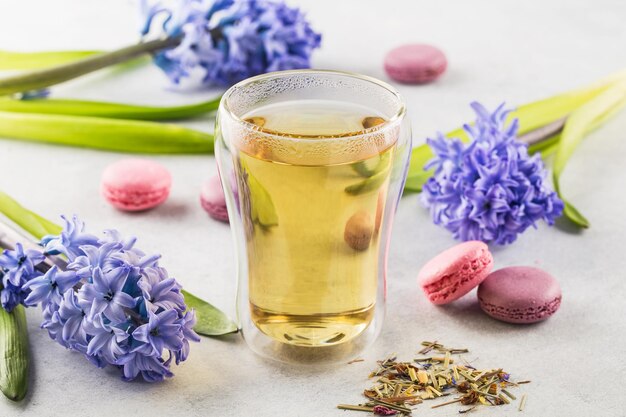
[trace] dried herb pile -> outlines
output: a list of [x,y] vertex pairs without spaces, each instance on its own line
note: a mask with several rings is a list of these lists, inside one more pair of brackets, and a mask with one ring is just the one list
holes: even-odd
[[[470,352],[466,349],[448,348],[439,343],[424,341],[418,354],[425,355],[410,362],[398,362],[395,356],[378,361],[379,367],[370,374],[370,378],[377,378],[375,385],[363,392],[368,401],[358,405],[339,404],[338,409],[370,412],[379,415],[390,415],[407,416],[411,414],[415,406],[425,401],[445,397],[452,398],[432,406],[431,409],[457,403],[470,407],[458,410],[461,414],[466,413],[479,406],[496,406],[508,404],[517,401],[517,397],[508,390],[531,381],[511,382],[510,375],[500,368],[483,370],[477,369],[464,361],[459,355]],[[527,397],[523,395],[520,399],[518,409],[522,411]]]

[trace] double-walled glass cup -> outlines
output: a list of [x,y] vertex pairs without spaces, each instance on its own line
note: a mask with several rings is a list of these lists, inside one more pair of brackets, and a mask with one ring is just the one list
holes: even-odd
[[240,82],[225,93],[221,102],[216,123],[216,154],[226,198],[231,228],[236,245],[238,282],[237,309],[239,326],[246,342],[257,353],[277,360],[301,362],[339,361],[355,355],[375,339],[380,332],[385,312],[387,255],[393,219],[405,178],[411,145],[410,128],[402,99],[391,86],[370,77],[334,71],[300,70],[270,73]]

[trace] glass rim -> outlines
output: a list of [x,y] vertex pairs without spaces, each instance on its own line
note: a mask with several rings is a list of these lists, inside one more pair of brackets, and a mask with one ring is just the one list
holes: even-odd
[[[346,71],[319,69],[298,69],[296,70],[275,71],[251,77],[241,81],[232,86],[224,93],[220,102],[220,109],[225,111],[228,117],[244,128],[261,135],[277,138],[278,140],[309,141],[314,138],[321,138],[327,141],[339,141],[354,140],[359,138],[382,133],[391,129],[401,122],[406,113],[406,105],[400,93],[392,86],[385,82],[373,77],[353,72]],[[244,120],[231,109],[228,103],[228,99],[239,89],[251,83],[295,74],[320,74],[344,76],[368,82],[391,93],[397,102],[399,107],[394,115],[381,124],[368,128],[362,130],[339,135],[316,135],[308,136],[285,133],[267,129]]]

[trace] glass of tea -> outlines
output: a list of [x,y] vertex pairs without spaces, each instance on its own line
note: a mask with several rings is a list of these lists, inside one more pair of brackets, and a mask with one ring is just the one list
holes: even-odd
[[353,356],[374,340],[380,331],[385,312],[387,255],[394,213],[403,187],[411,145],[410,129],[402,99],[392,86],[370,77],[335,71],[297,70],[271,73],[248,79],[230,88],[222,98],[216,124],[216,153],[237,252],[238,295],[237,300],[238,321],[244,339],[254,351],[264,356],[288,362],[317,362],[340,361]]

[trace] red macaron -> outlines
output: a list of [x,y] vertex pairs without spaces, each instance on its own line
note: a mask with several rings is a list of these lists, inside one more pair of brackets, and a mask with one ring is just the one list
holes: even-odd
[[101,182],[101,192],[106,201],[118,209],[125,211],[140,211],[153,208],[164,202],[169,196],[172,180],[170,173],[166,168],[154,161],[134,158],[120,160],[110,165],[103,171]]
[[466,294],[481,283],[491,271],[493,266],[493,258],[486,244],[479,241],[469,241],[454,246],[442,252],[425,264],[418,274],[418,282],[428,299],[434,304],[445,304],[455,300]]

